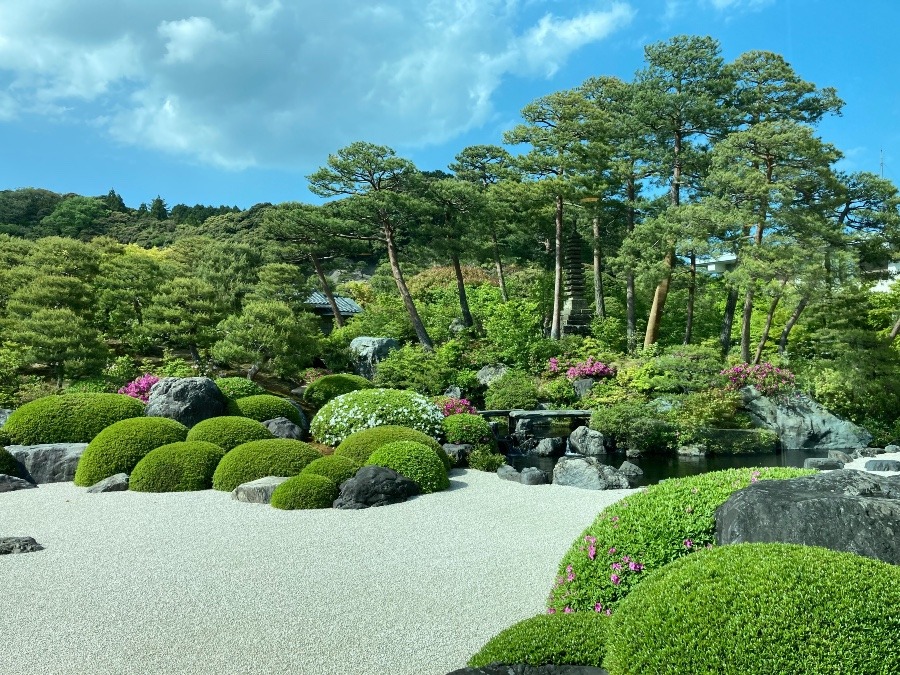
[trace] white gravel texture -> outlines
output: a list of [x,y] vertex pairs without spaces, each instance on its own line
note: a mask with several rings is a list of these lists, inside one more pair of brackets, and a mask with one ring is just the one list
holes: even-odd
[[461,666],[494,634],[520,620],[542,612],[561,557],[602,508],[634,491],[592,491],[554,485],[525,487],[476,470],[456,470],[451,473],[451,489],[396,505],[357,511],[288,511],[234,501],[228,493],[213,491],[161,494],[122,492],[92,495],[68,482],[0,495],[0,536],[33,536],[45,551],[0,556],[0,673],[142,673],[264,673],[378,675],[442,675]]

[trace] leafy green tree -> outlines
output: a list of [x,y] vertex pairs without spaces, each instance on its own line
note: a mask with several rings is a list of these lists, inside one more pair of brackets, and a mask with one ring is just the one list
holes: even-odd
[[152,201],[149,208],[149,215],[158,221],[167,220],[169,216],[168,208],[164,200],[158,195]]
[[48,190],[31,188],[25,188],[16,190],[6,190],[0,191],[0,232],[31,238],[39,237],[38,227],[42,219],[50,215],[63,200],[63,196]]
[[144,322],[144,311],[159,288],[167,279],[158,258],[135,246],[130,246],[119,252],[109,253],[102,258],[100,265],[100,272],[96,279],[97,314],[100,326],[107,336],[127,341],[133,338]]
[[52,213],[41,220],[40,229],[42,233],[49,236],[58,235],[75,239],[87,239],[105,233],[109,211],[104,200],[98,198],[78,196],[73,196],[67,198],[58,205]]
[[296,313],[306,311],[306,302],[311,286],[310,282],[297,265],[286,263],[269,263],[260,268],[257,282],[245,297],[245,303],[263,301],[272,301],[287,304]]

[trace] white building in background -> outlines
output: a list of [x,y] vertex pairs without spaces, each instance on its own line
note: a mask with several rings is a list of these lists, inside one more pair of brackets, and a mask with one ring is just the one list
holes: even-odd
[[887,271],[889,278],[878,281],[870,290],[874,292],[889,292],[894,282],[900,273],[900,262],[890,262],[887,267]]

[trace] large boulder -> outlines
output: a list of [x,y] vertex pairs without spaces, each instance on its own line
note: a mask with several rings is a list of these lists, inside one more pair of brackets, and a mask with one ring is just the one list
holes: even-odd
[[835,470],[842,469],[844,465],[841,461],[831,458],[806,458],[804,461],[803,468],[807,469],[824,470]]
[[178,421],[189,428],[204,420],[225,414],[227,402],[226,398],[212,379],[205,377],[172,378],[168,377],[160,380],[151,388],[145,414],[149,417],[165,417]]
[[520,483],[524,485],[543,485],[549,483],[548,476],[544,471],[535,467],[524,467],[520,474]]
[[34,552],[45,549],[31,537],[0,537],[0,555],[8,554]]
[[23,477],[36,484],[73,481],[78,463],[88,444],[84,443],[56,443],[57,444],[19,445],[6,446],[8,450],[19,463],[23,469]]
[[866,471],[893,472],[900,472],[900,461],[888,459],[873,459],[865,462],[864,467]]
[[308,437],[310,425],[310,421],[307,417],[305,412],[301,406],[297,401],[290,398],[286,398],[287,402],[296,410],[299,419],[298,424],[300,426],[304,439]]
[[[307,437],[308,427],[305,430],[300,426],[285,417],[278,417],[261,423],[276,437],[297,440],[303,440]],[[305,415],[302,419],[305,419]]]
[[613,467],[601,463],[594,457],[575,457],[563,456],[557,463],[554,469],[552,483],[559,485],[564,485],[586,489],[602,490],[611,489],[629,489],[630,485],[627,477],[619,472]]
[[377,363],[387,357],[390,352],[399,348],[399,344],[394,338],[378,337],[357,337],[351,341],[349,348],[351,359],[356,373],[370,380],[374,378]]
[[360,509],[381,506],[403,502],[420,492],[418,485],[413,481],[386,467],[374,466],[363,466],[354,477],[343,482],[340,487],[340,493],[332,506],[337,509]]
[[571,434],[569,438],[569,443],[571,451],[582,455],[594,457],[606,454],[604,436],[599,432],[591,429],[586,426],[578,426]]
[[474,450],[474,445],[465,443],[459,444],[445,443],[442,446],[450,459],[453,467],[463,467],[467,466],[469,454]]
[[25,489],[32,489],[37,487],[35,484],[21,478],[4,474],[0,474],[0,493],[10,492]]
[[125,473],[117,473],[102,480],[96,483],[87,489],[87,493],[94,494],[98,494],[121,491],[127,491],[129,486],[130,478],[129,474]]
[[480,386],[488,387],[496,380],[500,379],[508,371],[508,367],[504,365],[486,365],[479,370],[476,374],[476,378]]
[[497,473],[496,471],[498,477],[503,480],[507,480],[513,482],[521,482],[521,476],[520,472],[510,465],[504,464],[498,468]]
[[269,504],[273,493],[277,487],[288,479],[287,477],[269,476],[238,485],[232,492],[231,495],[233,499],[244,502],[251,503]]
[[787,450],[807,449],[826,450],[840,450],[865,448],[872,439],[872,435],[864,429],[849,421],[840,419],[804,394],[798,394],[786,401],[778,401],[762,395],[756,388],[751,386],[741,389],[744,400],[744,407],[749,414],[755,426],[772,430],[778,434],[782,449]]
[[527,454],[535,456],[547,457],[561,455],[565,452],[566,446],[566,439],[561,437],[536,439],[536,443],[528,444]]
[[816,546],[859,554],[894,564],[900,563],[900,477],[884,477],[861,471],[844,469],[791,479],[758,481],[734,493],[717,510],[715,516],[717,544],[723,545],[739,543],[778,542]]

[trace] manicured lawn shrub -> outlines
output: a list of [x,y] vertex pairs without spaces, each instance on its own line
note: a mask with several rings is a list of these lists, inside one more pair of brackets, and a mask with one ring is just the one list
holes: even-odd
[[80,458],[74,478],[75,485],[89,487],[110,476],[120,473],[131,473],[138,462],[152,450],[163,445],[184,441],[188,432],[187,427],[174,420],[160,417],[139,417],[120,421],[105,428],[91,441]]
[[500,453],[494,452],[486,447],[477,447],[469,453],[468,460],[468,466],[472,469],[493,473],[506,463],[506,457]]
[[353,477],[361,466],[348,457],[332,455],[328,455],[316,459],[306,466],[300,473],[303,474],[314,474],[323,476],[330,479],[338,486],[346,480]]
[[489,423],[482,416],[471,414],[458,414],[443,418],[442,426],[447,442],[457,444],[487,445],[492,448],[496,445]]
[[375,388],[355,391],[338,396],[327,403],[320,409],[311,422],[311,434],[319,441],[328,445],[336,446],[353,433],[364,429],[388,425],[395,425],[409,427],[435,437],[439,435],[443,418],[441,411],[424,396],[411,391]]
[[835,675],[847,673],[900,673],[900,567],[853,554],[814,547],[783,544],[741,544],[719,547],[677,560],[653,574],[618,605],[609,625],[605,666],[612,675],[644,675],[648,673],[714,673],[724,675],[769,675],[776,672],[794,675]]
[[109,393],[77,393],[64,396],[45,396],[25,404],[12,413],[4,426],[4,430],[9,436],[13,444],[31,445],[45,443],[66,443],[89,442],[106,427],[125,419],[144,416],[145,405],[140,401],[125,395]]
[[334,455],[347,457],[361,465],[365,463],[375,450],[390,442],[401,441],[411,441],[423,444],[433,449],[447,469],[451,469],[451,461],[439,443],[432,437],[420,431],[406,427],[395,425],[386,425],[361,430],[350,435],[341,442],[335,450]]
[[4,474],[16,477],[21,477],[21,470],[17,461],[13,455],[3,447],[0,447],[0,474]]
[[286,510],[330,508],[339,493],[338,485],[330,479],[322,475],[301,473],[288,479],[277,487],[272,494],[271,503],[273,507]]
[[557,614],[544,614],[525,619],[504,630],[492,638],[474,655],[469,659],[468,667],[482,667],[494,663],[509,664],[550,665],[579,665],[600,667],[606,654],[606,644],[609,619],[604,613],[563,613]]
[[810,470],[776,467],[725,470],[661,482],[605,508],[591,525],[578,537],[562,560],[548,602],[551,611],[601,611],[613,607],[653,570],[714,543],[714,512],[734,492],[757,480],[793,478],[814,473]]
[[366,378],[351,374],[330,374],[317,379],[308,386],[304,393],[304,401],[313,407],[318,409],[337,396],[357,390],[373,388],[375,385]]
[[266,390],[256,383],[244,377],[221,377],[214,380],[215,384],[219,387],[220,391],[229,399],[235,399],[258,395],[267,394]]
[[282,476],[289,477],[297,474],[312,461],[321,457],[320,453],[306,443],[296,440],[276,438],[249,442],[236,447],[224,456],[215,471],[213,478],[213,489],[231,491],[239,485],[268,476]]
[[417,483],[423,493],[431,493],[449,488],[449,481],[446,468],[437,456],[433,449],[425,445],[411,441],[396,441],[385,445],[374,451],[365,464],[387,467],[394,470]]
[[129,480],[129,490],[144,492],[168,492],[191,491],[211,489],[214,471],[226,452],[220,446],[204,441],[187,441],[163,445],[151,451],[136,464]]
[[519,371],[510,371],[489,385],[485,397],[485,408],[493,410],[520,409],[531,410],[536,408],[539,394],[534,379],[526,373]]
[[230,400],[228,406],[228,415],[243,416],[261,422],[281,417],[286,417],[297,425],[301,424],[300,414],[290,402],[283,398],[268,394],[261,394]]
[[206,419],[200,422],[189,430],[186,441],[206,441],[219,446],[227,452],[239,445],[252,441],[274,438],[273,434],[260,422],[245,417],[229,416],[223,416]]

